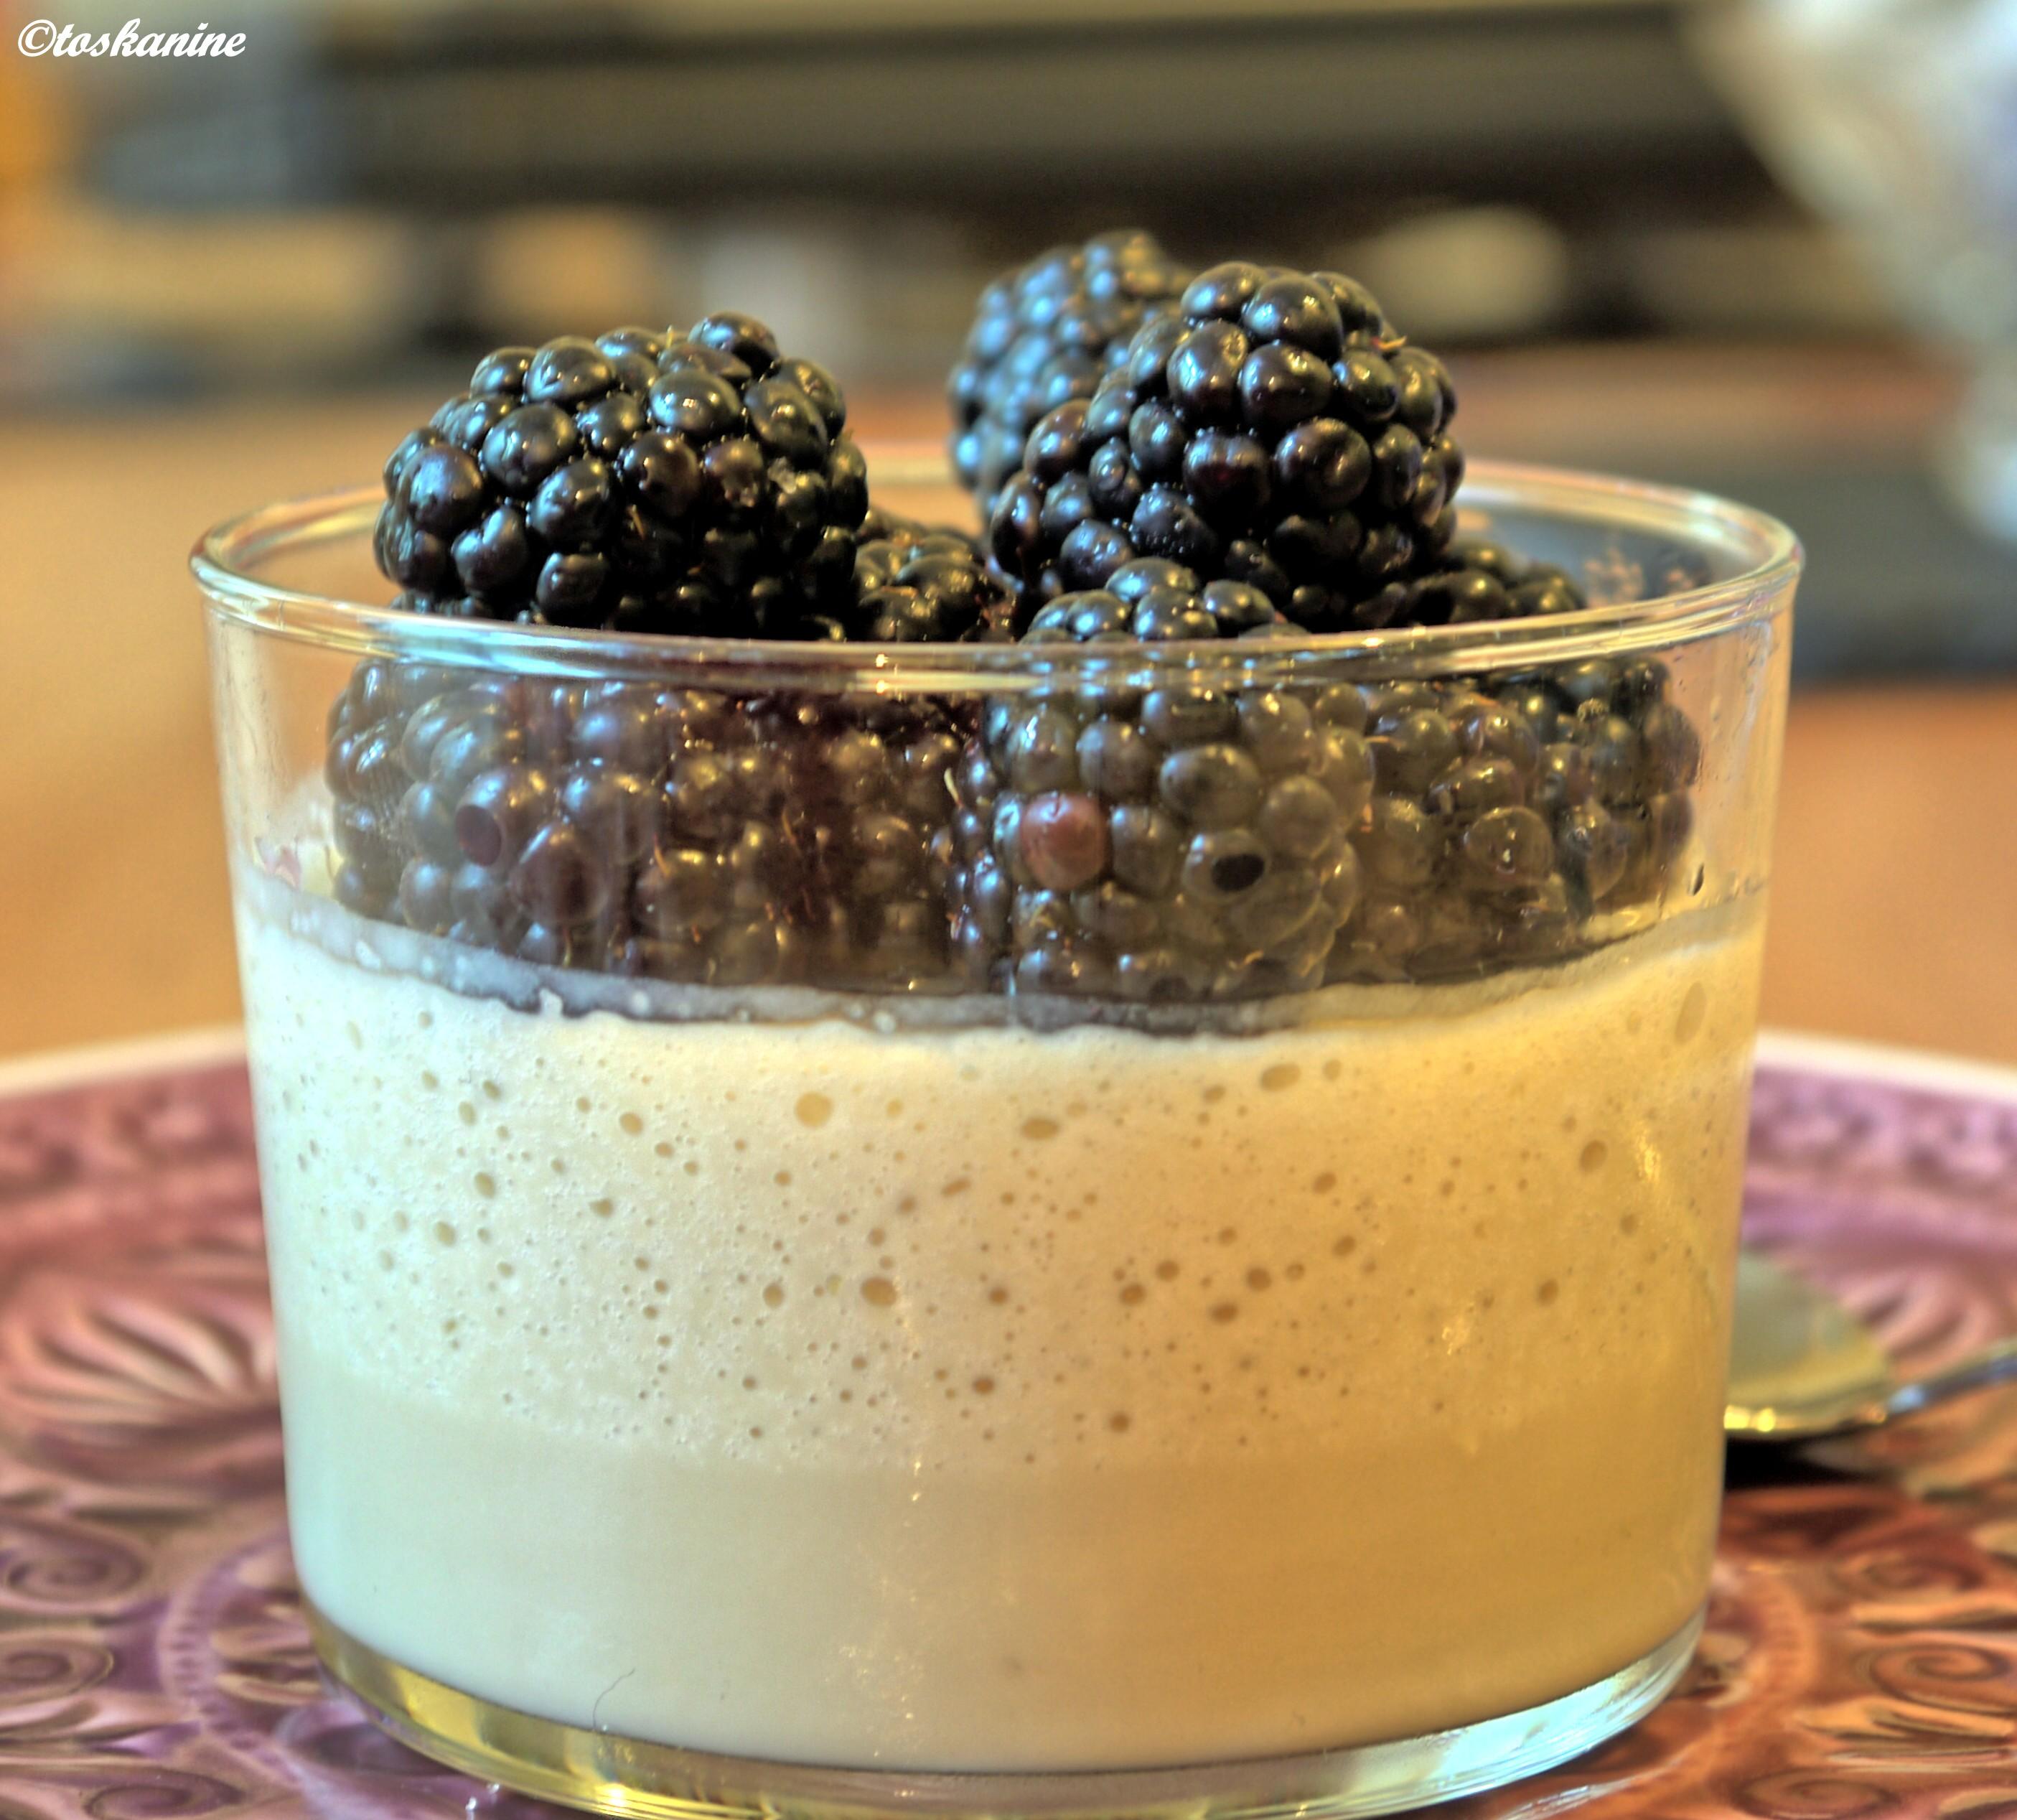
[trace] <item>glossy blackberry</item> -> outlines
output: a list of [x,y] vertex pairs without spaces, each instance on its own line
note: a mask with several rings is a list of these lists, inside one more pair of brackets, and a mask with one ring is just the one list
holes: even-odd
[[[1373,788],[1370,757],[1355,724],[1363,714],[1353,691],[1214,690],[1178,673],[1153,690],[1088,682],[991,702],[954,773],[954,941],[969,980],[1004,989],[1156,1002],[1261,995],[1315,985],[1358,893],[1358,867],[1348,839]],[[1287,623],[1258,589],[1224,581],[1208,584],[1167,560],[1138,559],[1110,573],[1107,588],[1064,594],[1045,608],[1024,637],[1031,645],[1236,637],[1280,630]]]
[[953,529],[927,525],[872,510],[863,525],[854,567],[854,598],[841,623],[845,637],[874,643],[989,641],[1008,637],[1014,593],[998,574],[990,569],[973,539]]
[[1090,397],[1145,320],[1171,312],[1189,276],[1149,235],[1138,229],[1103,233],[1077,247],[1058,247],[990,284],[982,294],[962,358],[951,375],[949,393],[955,424],[951,446],[955,470],[986,512],[1003,480],[1019,464],[1023,444],[1038,417],[1069,399]]
[[1441,363],[1396,335],[1373,298],[1351,279],[1232,262],[1201,273],[1182,293],[1178,311],[1146,322],[1091,397],[1059,404],[1034,424],[1022,452],[1022,469],[1001,488],[990,518],[990,551],[1005,572],[1038,600],[1104,585],[1114,570],[1140,555],[1174,559],[1207,580],[1244,580],[1258,587],[1296,624],[1319,633],[1386,626],[1404,616],[1411,583],[1432,569],[1454,534],[1451,499],[1463,475],[1463,457],[1449,429],[1456,401]]
[[332,793],[336,897],[354,912],[539,963],[704,984],[806,983],[840,988],[945,984],[949,930],[944,905],[951,804],[947,776],[966,731],[941,703],[662,688],[632,683],[560,684],[373,662],[360,666],[330,714],[326,776]]
[[832,377],[810,362],[783,357],[768,330],[750,318],[725,312],[702,319],[685,337],[634,327],[493,352],[472,374],[470,388],[404,439],[388,461],[374,549],[381,569],[403,589],[401,604],[470,616],[646,632],[792,638],[832,637],[851,594],[856,533],[867,506],[865,466],[845,431],[846,405]]

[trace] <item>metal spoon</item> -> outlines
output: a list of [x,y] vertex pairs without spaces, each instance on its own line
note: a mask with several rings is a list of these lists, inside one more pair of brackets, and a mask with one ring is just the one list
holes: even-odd
[[1880,1426],[1965,1393],[2017,1379],[2017,1337],[1997,1342],[1935,1371],[1906,1378],[1864,1326],[1834,1298],[1759,1253],[1745,1250],[1739,1256],[1731,1368],[1724,1419],[1726,1436],[1745,1441],[1795,1442]]

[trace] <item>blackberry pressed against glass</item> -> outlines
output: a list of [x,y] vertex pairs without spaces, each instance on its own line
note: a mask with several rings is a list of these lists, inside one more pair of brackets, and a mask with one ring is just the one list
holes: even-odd
[[[431,1749],[530,1793],[733,1812],[903,1813],[929,1774],[935,1811],[1354,1811],[1406,1747],[1393,1802],[1418,1804],[1556,1760],[1656,1699],[1691,1647],[1715,1537],[1723,1373],[1792,545],[1737,507],[1574,477],[1463,470],[1446,378],[1348,280],[1223,265],[1180,287],[1153,248],[1114,237],[990,302],[1017,385],[973,392],[981,413],[1035,414],[1005,460],[989,542],[918,522],[851,448],[838,386],[740,316],[502,353],[392,460],[377,545],[404,612],[269,597],[259,569],[277,551],[296,580],[359,515],[276,507],[206,545],[269,1248],[283,1348],[291,1542],[324,1661]],[[1040,335],[1101,300],[1105,271],[1138,321],[1119,349]],[[1619,602],[1590,584],[1688,571],[1705,585],[1689,599]]]
[[[1377,685],[1297,684],[1292,671],[1255,687],[1194,684],[1179,670],[1142,686],[1063,687],[992,705],[954,772],[954,940],[972,976],[1022,991],[1174,1003],[1277,995],[1330,983],[1473,977],[1511,962],[1563,959],[1603,941],[1620,914],[1658,900],[1685,850],[1700,742],[1687,717],[1668,702],[1665,666],[1651,659],[1488,677]],[[1104,645],[1187,638],[1280,639],[1286,623],[1250,583],[1207,583],[1166,560],[1138,559],[1113,572],[1105,590],[1061,596],[1039,613],[1024,642]],[[1454,601],[1458,619],[1483,584],[1543,614],[1584,608],[1574,583],[1488,545],[1459,543],[1416,588],[1421,602]]]

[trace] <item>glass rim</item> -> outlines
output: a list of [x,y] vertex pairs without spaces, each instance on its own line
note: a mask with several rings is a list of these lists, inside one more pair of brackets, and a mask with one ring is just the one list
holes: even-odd
[[[1507,511],[1668,538],[1683,547],[1712,551],[1743,566],[1721,581],[1564,615],[1323,634],[1300,630],[1261,638],[1027,645],[812,643],[622,633],[431,616],[278,585],[258,575],[258,565],[294,551],[369,535],[384,497],[381,488],[358,488],[276,502],[219,522],[197,539],[188,560],[215,620],[356,656],[577,679],[698,677],[714,686],[907,692],[1013,688],[1063,674],[1212,671],[1250,684],[1322,671],[1366,676],[1424,676],[1561,665],[1690,645],[1773,612],[1804,562],[1799,538],[1771,515],[1704,492],[1543,465],[1483,460],[1470,463],[1458,505],[1464,532],[1489,531],[1495,513]],[[943,457],[911,453],[875,463],[871,478],[884,489],[955,485]]]

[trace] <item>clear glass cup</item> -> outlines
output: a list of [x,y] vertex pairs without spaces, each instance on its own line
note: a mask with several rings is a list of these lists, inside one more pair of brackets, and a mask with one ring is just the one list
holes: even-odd
[[404,1739],[487,1779],[608,1811],[684,1815],[1375,1814],[1496,1784],[1582,1750],[1657,1702],[1689,1657],[1708,1583],[1758,960],[1799,546],[1772,520],[1701,495],[1484,464],[1466,482],[1467,525],[1576,574],[1600,605],[1570,616],[1289,641],[954,647],[758,646],[474,624],[375,609],[367,494],[270,507],[201,542],[278,1333],[293,1543],[323,1662]]

